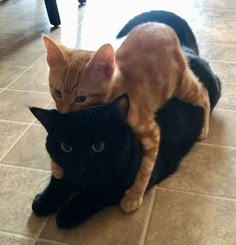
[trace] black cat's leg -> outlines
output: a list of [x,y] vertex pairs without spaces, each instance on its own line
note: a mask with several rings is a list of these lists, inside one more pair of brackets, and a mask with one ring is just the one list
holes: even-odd
[[70,190],[69,185],[68,187],[64,181],[65,180],[59,180],[55,178],[52,176],[50,181],[48,185],[42,193],[36,195],[33,201],[32,205],[32,209],[34,213],[38,216],[46,216],[55,212],[60,207],[61,207],[71,194],[72,193]]
[[67,203],[65,205],[57,214],[56,219],[57,224],[59,227],[67,229],[70,228],[77,226],[90,217],[96,213],[104,207],[108,205],[108,204],[104,195],[96,194],[92,193],[94,194],[79,194]]

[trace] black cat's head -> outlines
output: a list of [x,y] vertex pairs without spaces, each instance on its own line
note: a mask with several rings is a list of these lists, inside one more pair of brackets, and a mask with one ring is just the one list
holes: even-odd
[[42,124],[48,132],[46,147],[49,154],[53,160],[63,168],[64,172],[64,179],[69,182],[75,185],[77,189],[86,191],[98,187],[102,188],[105,185],[110,184],[118,178],[126,178],[124,177],[133,171],[124,171],[130,164],[129,162],[134,154],[134,148],[135,141],[131,130],[126,120],[129,108],[129,99],[127,95],[120,95],[113,103],[109,104],[96,105],[79,111],[67,113],[60,113],[56,110],[46,110],[38,108],[30,108],[31,111]]

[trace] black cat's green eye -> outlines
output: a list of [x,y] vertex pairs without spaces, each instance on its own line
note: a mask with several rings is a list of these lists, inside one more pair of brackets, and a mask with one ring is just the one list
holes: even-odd
[[76,103],[81,103],[85,101],[86,100],[86,96],[78,96],[75,100]]
[[100,142],[100,143],[93,144],[91,147],[94,152],[97,153],[102,152],[104,150],[105,146],[104,142]]
[[67,153],[68,153],[72,151],[72,146],[69,145],[63,142],[60,144],[62,150]]
[[57,96],[55,97],[62,98],[62,94],[58,89],[54,89],[54,94]]

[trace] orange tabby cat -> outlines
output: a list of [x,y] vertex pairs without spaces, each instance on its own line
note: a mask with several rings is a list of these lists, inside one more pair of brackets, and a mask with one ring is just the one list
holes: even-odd
[[[140,169],[133,184],[130,189],[126,192],[121,201],[121,206],[124,211],[129,212],[139,208],[142,202],[144,193],[150,178],[158,152],[160,139],[160,130],[154,119],[154,112],[165,104],[171,97],[175,96],[181,100],[204,108],[204,125],[201,133],[200,138],[206,138],[208,131],[210,110],[208,92],[189,68],[175,32],[169,27],[163,24],[151,23],[147,23],[139,26],[133,29],[115,53],[112,46],[108,44],[103,45],[97,52],[81,50],[72,50],[60,44],[55,43],[47,37],[43,37],[47,51],[47,59],[50,69],[49,80],[51,92],[56,104],[58,110],[63,112],[77,110],[98,102],[109,102],[113,100],[121,94],[128,93],[130,100],[130,109],[128,115],[128,121],[142,145],[143,149],[143,155]],[[54,162],[54,168],[59,171],[59,175],[63,174]]]

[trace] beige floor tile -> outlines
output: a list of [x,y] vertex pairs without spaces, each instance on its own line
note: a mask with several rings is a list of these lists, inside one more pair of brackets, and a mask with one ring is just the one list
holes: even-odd
[[30,31],[23,33],[20,32],[16,33],[3,33],[1,34],[0,43],[0,47],[2,48],[13,49],[17,47],[23,47],[29,49],[44,50],[44,46],[42,42],[42,38],[43,30],[38,32]]
[[0,172],[1,185],[0,194],[1,198],[0,207],[0,230],[21,234],[29,236],[35,236],[40,230],[44,224],[45,220],[44,218],[39,218],[32,214],[31,207],[32,201],[35,195],[41,191],[47,183],[49,178],[49,174],[48,171],[44,171],[25,169],[18,168],[5,166],[1,165]]
[[222,44],[207,43],[209,44],[201,43],[203,44],[199,43],[200,49],[201,54],[203,58],[210,62],[212,61],[210,60],[219,61],[236,62],[236,45]]
[[[236,18],[234,19],[224,19],[224,21],[223,22],[221,18],[209,18],[205,16],[199,16],[195,26],[198,30],[203,30],[201,31],[208,30],[214,30],[221,31],[226,32],[224,31],[230,30],[230,32],[235,32],[236,30],[235,21],[236,23]],[[212,33],[208,33],[209,35]],[[204,1],[205,3],[207,2],[205,1]]]
[[201,142],[206,143],[207,143],[219,145],[223,145],[236,147],[236,133],[235,128],[236,116],[236,112],[234,111],[230,111],[215,109],[212,114],[210,120],[210,126],[208,138],[205,140]]
[[[211,7],[204,6],[203,4],[203,6],[200,13],[201,15],[212,18],[212,17],[216,18],[227,19],[236,19],[235,15],[235,11],[236,12],[234,8],[230,8],[229,4],[226,8],[220,8],[214,7],[214,9],[213,11]],[[233,2],[235,1],[231,1],[229,2]]]
[[27,126],[28,125],[9,122],[0,121],[0,143],[1,141],[0,148],[0,158],[2,158],[9,150],[12,145],[14,145],[17,140],[21,135],[27,127]]
[[26,47],[22,46],[15,46],[17,47],[5,48],[1,48],[0,46],[0,54],[1,52],[0,61],[0,65],[3,66],[22,66],[27,67],[31,66],[34,62],[42,56],[45,52],[44,50],[34,49],[30,49]]
[[43,66],[38,66],[35,64],[34,66],[27,71],[12,84],[9,88],[12,89],[23,90],[28,91],[45,92],[49,92],[49,88],[48,75],[49,70],[46,66],[44,70],[42,67]]
[[236,63],[231,63],[213,62],[209,62],[213,70],[219,77],[222,83],[236,83]]
[[154,190],[151,190],[146,196],[142,207],[136,212],[132,214],[126,214],[121,211],[119,207],[112,207],[102,211],[84,223],[79,227],[75,229],[69,230],[62,230],[56,227],[55,223],[55,219],[53,217],[50,221],[45,227],[40,237],[50,240],[55,240],[57,241],[70,243],[74,245],[83,244],[102,245],[100,244],[113,245],[125,245],[138,244],[142,234],[146,218],[149,210],[152,204],[153,194],[154,196]]
[[26,68],[20,67],[8,67],[0,66],[0,86],[1,88],[5,88],[7,86],[17,78],[20,74],[24,72]]
[[236,240],[236,202],[232,200],[226,200],[219,198],[208,197],[171,191],[158,190],[156,194],[156,198],[151,217],[146,239],[145,245],[224,245],[234,245]]
[[37,241],[34,245],[71,245],[67,243],[61,243],[53,241],[41,240]]
[[[31,8],[34,3],[33,3],[34,1],[21,0],[17,0],[11,1],[13,0],[6,2],[5,2],[1,4],[1,11],[0,20],[8,20],[8,22],[12,21],[18,16],[22,14]],[[10,15],[13,18],[9,18]]]
[[233,0],[206,0],[208,1],[203,1],[203,7],[207,7],[212,9],[213,7],[213,9],[218,8],[228,8],[232,9],[236,8],[236,2]]
[[27,92],[12,91],[6,90],[0,94],[0,105],[1,103],[0,112],[0,118],[9,120],[25,122],[32,122],[33,119],[34,121],[34,117],[27,107],[31,106],[46,107],[49,103],[51,99],[51,98],[50,94],[43,94],[39,93]]
[[[209,28],[205,26],[201,27],[203,28],[196,30],[195,33],[198,43],[208,43],[227,44],[236,44],[236,31],[228,31],[228,29],[222,30],[220,30],[216,28]],[[235,21],[235,26],[236,24],[236,19]],[[201,50],[200,51],[201,53]]]
[[2,161],[4,164],[15,165],[33,168],[44,169],[50,169],[50,158],[47,152],[45,147],[46,137],[47,134],[45,129],[41,126],[39,126],[33,125],[26,133],[21,139],[12,149],[6,156]]
[[224,148],[216,146],[196,144],[193,148],[189,154],[181,161],[181,165],[178,171],[172,176],[161,183],[159,186],[174,189],[188,191],[212,195],[224,196],[225,197],[236,198],[236,189],[232,187],[236,186],[236,171],[234,171],[236,168],[236,148]]
[[227,83],[223,83],[222,86],[222,95],[217,105],[217,108],[223,109],[236,110],[236,84],[234,83],[231,84]]
[[34,240],[29,238],[19,237],[21,236],[15,236],[13,233],[12,235],[10,234],[4,233],[0,231],[0,244],[3,245],[34,245]]

